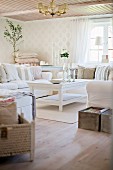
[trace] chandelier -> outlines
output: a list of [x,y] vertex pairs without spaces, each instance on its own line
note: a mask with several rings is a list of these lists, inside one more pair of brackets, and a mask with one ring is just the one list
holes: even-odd
[[61,14],[65,14],[66,13],[68,9],[68,5],[65,3],[61,5],[57,6],[54,1],[55,0],[52,0],[49,5],[50,6],[46,6],[41,3],[38,3],[38,8],[39,12],[45,15],[49,15],[47,14],[52,15],[52,17],[55,15],[60,16]]

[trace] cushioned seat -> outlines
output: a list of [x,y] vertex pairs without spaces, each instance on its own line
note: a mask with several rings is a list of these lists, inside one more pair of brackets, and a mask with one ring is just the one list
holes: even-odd
[[[29,67],[24,65],[24,66],[17,65],[4,63],[5,64],[0,65],[0,89],[4,89],[15,90],[22,92],[28,92],[30,91],[29,87],[27,83],[27,81],[36,81],[38,83],[51,83],[48,81],[52,79],[52,73],[50,72],[42,72],[42,68],[39,66],[31,66]],[[35,90],[36,97],[40,97],[49,95],[50,93],[50,91],[44,90]]]
[[8,82],[6,83],[0,83],[0,89],[5,89],[14,90],[18,89],[18,87],[17,83],[13,82]]
[[11,81],[16,84],[17,84],[18,88],[18,89],[27,88],[29,87],[27,83],[26,82],[21,80],[16,80],[18,81]]

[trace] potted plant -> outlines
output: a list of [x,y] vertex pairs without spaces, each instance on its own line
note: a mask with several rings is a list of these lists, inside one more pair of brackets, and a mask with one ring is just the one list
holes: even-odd
[[67,50],[65,49],[63,49],[60,55],[62,59],[63,58],[68,58],[69,56],[69,54]]
[[19,45],[20,41],[19,43],[20,39],[22,39],[23,38],[22,33],[22,25],[21,27],[18,23],[17,25],[13,24],[13,22],[8,20],[8,18],[6,21],[8,25],[9,28],[5,27],[4,36],[9,43],[13,46],[13,55],[15,60],[16,54],[19,50],[18,48],[17,50],[17,45]]

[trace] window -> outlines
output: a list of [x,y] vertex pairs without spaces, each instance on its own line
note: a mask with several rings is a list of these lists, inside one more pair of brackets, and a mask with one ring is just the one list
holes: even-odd
[[112,26],[108,26],[108,55],[110,60],[113,60],[113,33]]
[[[101,62],[102,58],[102,55],[108,55],[108,57],[110,61],[112,60],[113,62],[113,36],[112,27],[110,22],[96,22],[98,23],[93,23],[93,27],[91,31],[90,42],[89,58],[89,62],[99,62],[97,61]],[[102,41],[100,45],[96,45],[95,43],[96,41],[96,37],[98,37],[99,36],[102,40]]]

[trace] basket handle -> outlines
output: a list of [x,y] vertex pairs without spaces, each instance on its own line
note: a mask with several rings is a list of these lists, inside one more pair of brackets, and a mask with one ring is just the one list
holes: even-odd
[[0,138],[3,139],[7,139],[8,137],[8,128],[6,127],[4,127],[0,129]]

